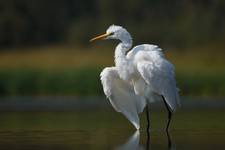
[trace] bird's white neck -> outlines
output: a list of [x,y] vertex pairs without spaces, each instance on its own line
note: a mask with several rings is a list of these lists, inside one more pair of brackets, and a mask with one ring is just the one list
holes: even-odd
[[126,80],[128,81],[130,76],[128,76],[132,73],[132,69],[130,61],[127,59],[126,55],[127,51],[131,48],[132,44],[132,42],[128,43],[124,43],[122,42],[116,47],[115,54],[115,65],[118,70],[119,75],[121,79]]
[[115,64],[116,66],[120,66],[127,61],[126,55],[127,51],[129,51],[132,46],[132,40],[130,37],[130,39],[122,41],[123,42],[119,43],[115,50],[115,57],[114,55],[115,59]]

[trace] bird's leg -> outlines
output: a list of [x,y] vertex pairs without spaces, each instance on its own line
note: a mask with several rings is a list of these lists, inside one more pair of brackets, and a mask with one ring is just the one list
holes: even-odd
[[171,137],[169,132],[166,132],[168,143],[168,149],[170,150],[172,146],[172,142]]
[[172,116],[172,112],[169,107],[164,97],[162,96],[164,103],[168,112],[168,119],[166,128],[166,132],[169,132],[169,127],[171,120]]
[[147,103],[146,107],[146,111],[147,123],[147,137],[146,146],[146,150],[149,150],[150,149],[149,145],[150,147],[150,125],[149,112],[149,107]]
[[146,107],[146,111],[147,123],[147,132],[149,132],[150,126],[149,112],[149,107],[147,103]]
[[149,150],[150,148],[150,134],[148,129],[147,131],[147,137],[146,141],[147,139],[146,144],[146,150]]
[[172,113],[169,109],[168,112],[168,120],[166,130],[168,133],[170,122],[171,122],[172,114]]

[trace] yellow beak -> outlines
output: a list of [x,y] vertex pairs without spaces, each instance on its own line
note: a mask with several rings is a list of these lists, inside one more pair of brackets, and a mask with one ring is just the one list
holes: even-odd
[[108,35],[109,37],[110,33],[107,33],[103,34],[91,39],[90,42],[92,42],[96,40],[105,39]]

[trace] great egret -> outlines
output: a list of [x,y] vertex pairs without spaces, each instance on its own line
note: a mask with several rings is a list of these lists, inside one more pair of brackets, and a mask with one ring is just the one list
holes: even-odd
[[136,129],[140,128],[138,113],[139,115],[147,105],[147,116],[148,124],[147,128],[149,131],[149,116],[148,107],[149,103],[156,101],[163,101],[167,109],[168,113],[168,120],[166,128],[166,131],[168,131],[172,115],[172,114],[180,104],[178,92],[175,79],[174,66],[170,62],[166,60],[162,52],[162,49],[155,45],[145,44],[139,45],[131,49],[132,45],[132,40],[131,36],[128,31],[124,28],[120,26],[115,25],[111,25],[107,30],[105,34],[96,37],[90,40],[90,42],[100,39],[114,39],[121,40],[115,50],[115,67],[107,67],[102,71],[100,75],[103,88],[105,94],[110,101],[115,110],[124,114],[127,119],[134,125]]

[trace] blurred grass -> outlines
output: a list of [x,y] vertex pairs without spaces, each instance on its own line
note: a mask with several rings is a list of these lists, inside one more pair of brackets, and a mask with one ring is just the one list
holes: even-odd
[[100,72],[99,68],[81,68],[74,70],[70,70],[48,71],[27,69],[9,70],[8,71],[2,70],[0,72],[0,94],[3,95],[97,95],[101,95],[101,88],[99,82],[99,72]]
[[[11,50],[5,50],[0,53],[0,94],[3,95],[77,95],[103,95],[99,78],[99,74],[104,67],[113,65],[113,54],[114,52],[113,47],[107,48],[98,45],[93,48],[92,47],[86,48],[79,48],[60,46],[55,46],[36,48],[23,49],[22,52]],[[225,96],[225,70],[223,66],[225,62],[224,57],[224,52],[222,51],[215,52],[213,47],[199,48],[188,50],[175,50],[169,49],[165,51],[166,57],[175,65],[176,69],[178,86],[181,90],[181,95],[202,96]]]

